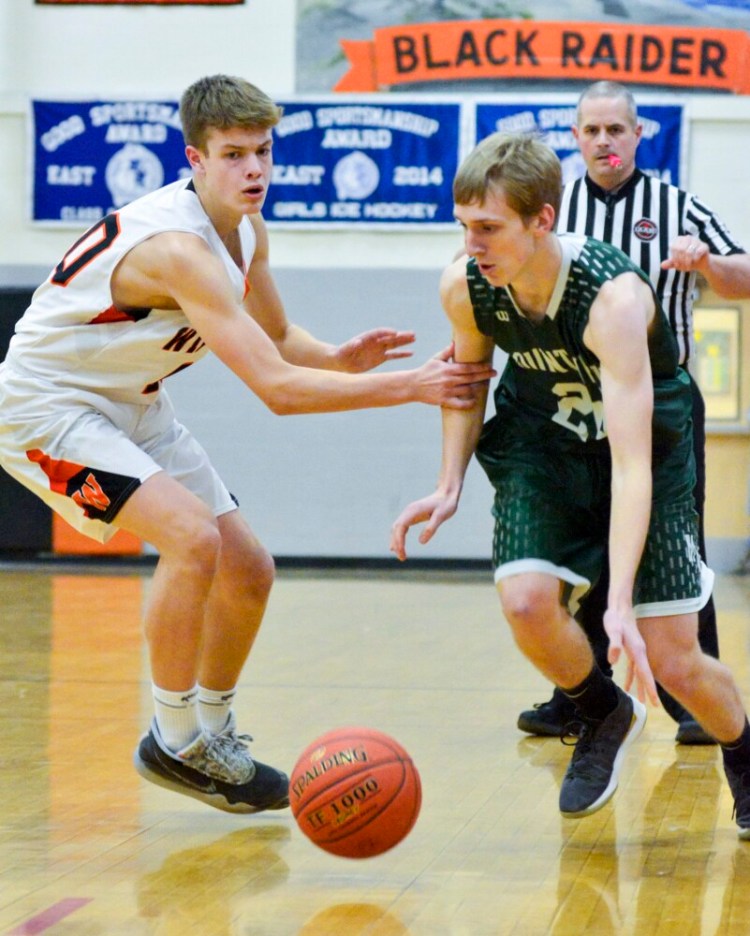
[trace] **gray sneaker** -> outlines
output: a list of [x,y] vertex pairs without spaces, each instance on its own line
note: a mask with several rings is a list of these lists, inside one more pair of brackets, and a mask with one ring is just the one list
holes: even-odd
[[235,813],[252,813],[267,809],[279,809],[288,806],[288,777],[283,772],[252,759],[244,744],[250,737],[236,734],[234,718],[230,717],[228,724],[218,736],[203,731],[194,741],[178,752],[171,752],[164,743],[154,720],[149,731],[141,740],[134,756],[135,768],[143,778],[163,787],[193,797],[222,810]]
[[[236,715],[231,711],[227,723],[222,731],[215,735],[206,732],[185,749],[179,753],[180,758],[195,768],[230,783],[247,783],[255,776],[256,766],[249,753],[247,744],[253,740],[252,736],[245,734],[238,735],[236,729]],[[191,747],[200,741],[201,737],[207,738],[207,744],[199,748],[193,754],[189,754]],[[207,750],[211,753],[206,756]]]
[[646,707],[637,699],[617,687],[619,701],[617,707],[603,720],[580,718],[583,728],[561,786],[559,802],[561,813],[570,818],[586,816],[598,810],[608,802],[617,788],[622,761],[627,750],[640,734],[646,721]]

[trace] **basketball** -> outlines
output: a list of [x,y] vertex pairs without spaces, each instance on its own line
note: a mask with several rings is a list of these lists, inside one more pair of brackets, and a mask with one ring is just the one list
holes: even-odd
[[337,728],[320,736],[303,751],[293,769],[290,779],[290,803],[292,812],[302,832],[317,846],[332,854],[349,858],[366,858],[381,854],[401,842],[414,826],[421,806],[421,780],[410,756],[396,740],[382,732],[364,727]]

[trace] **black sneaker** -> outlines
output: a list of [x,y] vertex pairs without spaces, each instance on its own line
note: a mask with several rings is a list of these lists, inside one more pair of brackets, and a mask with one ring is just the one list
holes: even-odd
[[617,707],[603,721],[579,717],[583,726],[560,790],[560,810],[566,817],[582,817],[595,812],[608,802],[617,788],[620,770],[625,752],[641,733],[646,720],[646,707],[637,699],[617,687],[619,701]]
[[750,768],[740,771],[736,771],[725,764],[724,769],[734,800],[733,817],[736,821],[739,829],[738,836],[741,840],[750,840]]
[[675,739],[677,744],[684,745],[716,745],[717,741],[701,727],[699,723],[688,715],[679,721]]
[[571,725],[579,720],[574,703],[559,689],[555,688],[551,699],[547,702],[535,704],[531,710],[521,711],[517,721],[517,727],[521,730],[533,735],[551,737],[562,737],[571,733]]
[[165,788],[190,796],[224,811],[235,813],[252,813],[267,809],[280,809],[289,805],[288,790],[288,777],[282,772],[251,759],[244,745],[247,736],[237,736],[232,718],[224,731],[216,736],[204,732],[180,752],[172,753],[163,743],[154,719],[149,731],[141,740],[134,756],[134,765],[139,774],[147,780]]

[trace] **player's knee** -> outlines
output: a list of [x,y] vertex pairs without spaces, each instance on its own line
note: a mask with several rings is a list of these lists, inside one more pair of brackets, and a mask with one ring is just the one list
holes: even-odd
[[252,597],[258,600],[264,600],[270,592],[275,578],[275,563],[273,558],[267,550],[257,543],[254,548],[247,553],[245,557],[243,581],[245,589],[252,593]]
[[160,550],[161,556],[183,567],[193,578],[198,577],[213,578],[218,564],[221,547],[221,538],[214,518],[209,514],[204,515],[198,514],[190,518],[187,518],[174,529],[171,536],[165,541]]
[[557,595],[546,588],[541,588],[533,582],[514,581],[512,577],[500,582],[499,590],[503,612],[514,629],[529,630],[537,629],[538,625],[556,614],[557,610]]
[[270,593],[275,577],[275,563],[271,554],[254,538],[249,537],[245,539],[233,539],[231,544],[223,544],[221,558],[221,581],[226,582],[234,600],[247,600],[264,603]]
[[679,699],[689,697],[692,687],[697,685],[700,668],[701,656],[700,650],[696,647],[693,651],[684,650],[678,646],[661,653],[649,653],[649,660],[656,680],[667,692]]

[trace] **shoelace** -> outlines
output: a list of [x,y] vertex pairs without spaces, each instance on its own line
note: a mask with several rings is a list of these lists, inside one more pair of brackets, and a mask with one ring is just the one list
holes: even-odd
[[232,730],[225,730],[225,731],[213,737],[209,743],[209,747],[213,748],[217,747],[223,750],[224,748],[235,749],[240,745],[242,748],[242,753],[245,753],[244,749],[249,743],[253,741],[253,737],[248,734],[238,734]]
[[577,746],[586,732],[587,727],[584,718],[577,716],[567,722],[563,728],[560,738],[562,744],[566,746]]
[[595,731],[600,722],[578,715],[576,719],[568,723],[565,727],[561,742],[565,745],[574,747],[569,769],[580,769],[580,762],[592,749]]
[[226,730],[213,737],[209,742],[205,751],[209,753],[229,771],[236,769],[238,757],[249,759],[252,766],[252,759],[246,749],[246,745],[253,740],[252,736],[245,734],[238,734],[233,730]]

